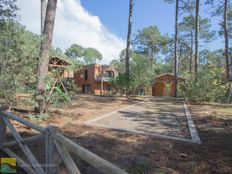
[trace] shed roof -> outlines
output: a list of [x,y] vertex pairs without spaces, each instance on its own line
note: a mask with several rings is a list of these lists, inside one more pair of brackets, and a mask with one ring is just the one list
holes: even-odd
[[[175,75],[172,73],[166,73],[159,75],[154,78],[156,79],[166,76],[170,76],[174,77]],[[184,77],[178,76],[178,79],[185,80],[186,80]]]

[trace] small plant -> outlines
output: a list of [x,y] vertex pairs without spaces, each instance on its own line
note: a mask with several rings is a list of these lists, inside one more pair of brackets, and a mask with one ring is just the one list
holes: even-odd
[[[62,87],[62,82],[60,83],[56,83],[53,87],[54,79],[50,77],[47,79],[46,89],[48,93],[46,99],[46,103],[51,105],[55,107],[59,107],[71,102],[71,98],[70,96],[74,93],[70,93],[73,91],[69,90],[68,94],[66,91],[68,89],[64,89],[63,85]],[[49,94],[50,93],[52,94]]]
[[48,119],[49,118],[49,114],[47,113],[33,114],[31,114],[31,113],[26,116],[33,122],[39,123],[43,121]]
[[132,173],[139,174],[145,174],[146,173],[148,168],[148,164],[147,161],[140,161],[134,169]]
[[191,163],[189,163],[191,168],[193,172],[193,173],[197,173],[198,168],[198,164],[196,162],[192,161],[189,162]]
[[26,101],[29,106],[35,106],[36,104],[34,97],[34,96],[27,98]]

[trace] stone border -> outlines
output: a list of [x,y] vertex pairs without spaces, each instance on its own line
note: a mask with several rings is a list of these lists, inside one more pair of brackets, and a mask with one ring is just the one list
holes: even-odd
[[188,127],[190,134],[192,142],[200,144],[201,143],[202,143],[199,136],[197,132],[197,130],[195,126],[190,113],[186,104],[187,103],[184,103],[184,107],[185,113],[187,119]]
[[113,128],[109,126],[104,125],[96,123],[89,123],[85,125],[100,127],[103,128],[105,128],[109,129],[123,132],[132,133],[140,134],[150,136],[156,137],[169,139],[173,140],[177,140],[187,142],[194,143],[196,142],[194,142],[190,139],[179,137],[171,136],[158,133],[152,133],[140,131],[133,130],[120,128]]
[[196,128],[194,124],[190,113],[188,109],[186,104],[184,102],[184,110],[187,121],[189,131],[191,139],[179,137],[171,136],[158,133],[152,133],[140,131],[133,130],[120,128],[112,128],[112,127],[96,123],[93,123],[110,116],[120,111],[123,111],[129,108],[146,102],[147,101],[142,101],[144,102],[139,102],[139,103],[127,106],[121,109],[119,109],[103,115],[99,117],[92,119],[88,121],[84,122],[84,124],[90,126],[94,126],[111,129],[113,130],[126,132],[133,133],[141,134],[151,136],[163,138],[169,139],[182,141],[186,142],[195,143],[199,144],[202,143],[198,135]]

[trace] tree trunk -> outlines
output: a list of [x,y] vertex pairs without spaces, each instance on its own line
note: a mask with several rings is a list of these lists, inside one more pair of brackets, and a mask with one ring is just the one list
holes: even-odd
[[223,22],[224,26],[223,24],[224,33],[225,47],[224,56],[225,54],[226,70],[226,79],[230,79],[230,72],[229,57],[229,46],[228,31],[228,26],[227,22],[228,18],[228,0],[225,0],[224,3],[224,11]]
[[45,21],[46,9],[46,0],[41,0],[41,37],[43,34],[44,25]]
[[130,0],[129,7],[129,13],[128,22],[128,26],[127,41],[126,52],[125,67],[125,71],[128,75],[129,73],[129,66],[130,52],[131,36],[132,22],[133,6],[133,0]]
[[192,71],[192,66],[193,52],[193,43],[194,45],[193,40],[193,31],[191,31],[191,41],[190,45],[191,43],[190,50],[190,55],[189,68],[189,72],[191,75]]
[[182,46],[185,46],[181,44],[179,50],[178,62],[177,60],[178,64],[178,69],[177,74],[180,75],[181,75],[181,67],[182,59],[182,55],[183,51]]
[[149,62],[148,60],[149,64],[149,67],[151,67],[153,62],[153,51],[151,46],[148,46],[148,56]]
[[232,82],[231,80],[228,91],[228,97],[227,102],[229,105],[231,101],[232,89]]
[[179,7],[179,0],[176,0],[176,7],[175,11],[176,9],[175,20],[175,46],[174,61],[174,77],[175,75],[174,80],[175,89],[174,92],[174,97],[177,97],[178,95],[178,82],[177,71],[177,67],[178,51],[178,23]]
[[197,80],[198,65],[199,53],[198,49],[199,41],[199,8],[200,0],[196,0],[196,7],[195,22],[195,79]]
[[52,41],[53,32],[55,17],[56,10],[57,0],[48,0],[44,27],[43,34],[43,38],[41,44],[39,56],[40,57],[38,66],[37,83],[37,92],[36,101],[38,105],[38,108],[35,109],[40,112],[45,112],[45,102],[46,104],[45,97],[45,81],[48,73],[49,53],[51,47]]

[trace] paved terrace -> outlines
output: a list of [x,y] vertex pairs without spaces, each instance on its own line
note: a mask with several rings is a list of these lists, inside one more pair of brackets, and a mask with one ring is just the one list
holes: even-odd
[[118,130],[123,131],[128,131],[132,133],[136,133],[165,138],[196,143],[201,143],[196,130],[187,107],[182,100],[178,99],[168,98],[151,98],[146,101],[133,105],[111,112],[99,117],[92,120],[87,121],[86,124],[96,126]]

